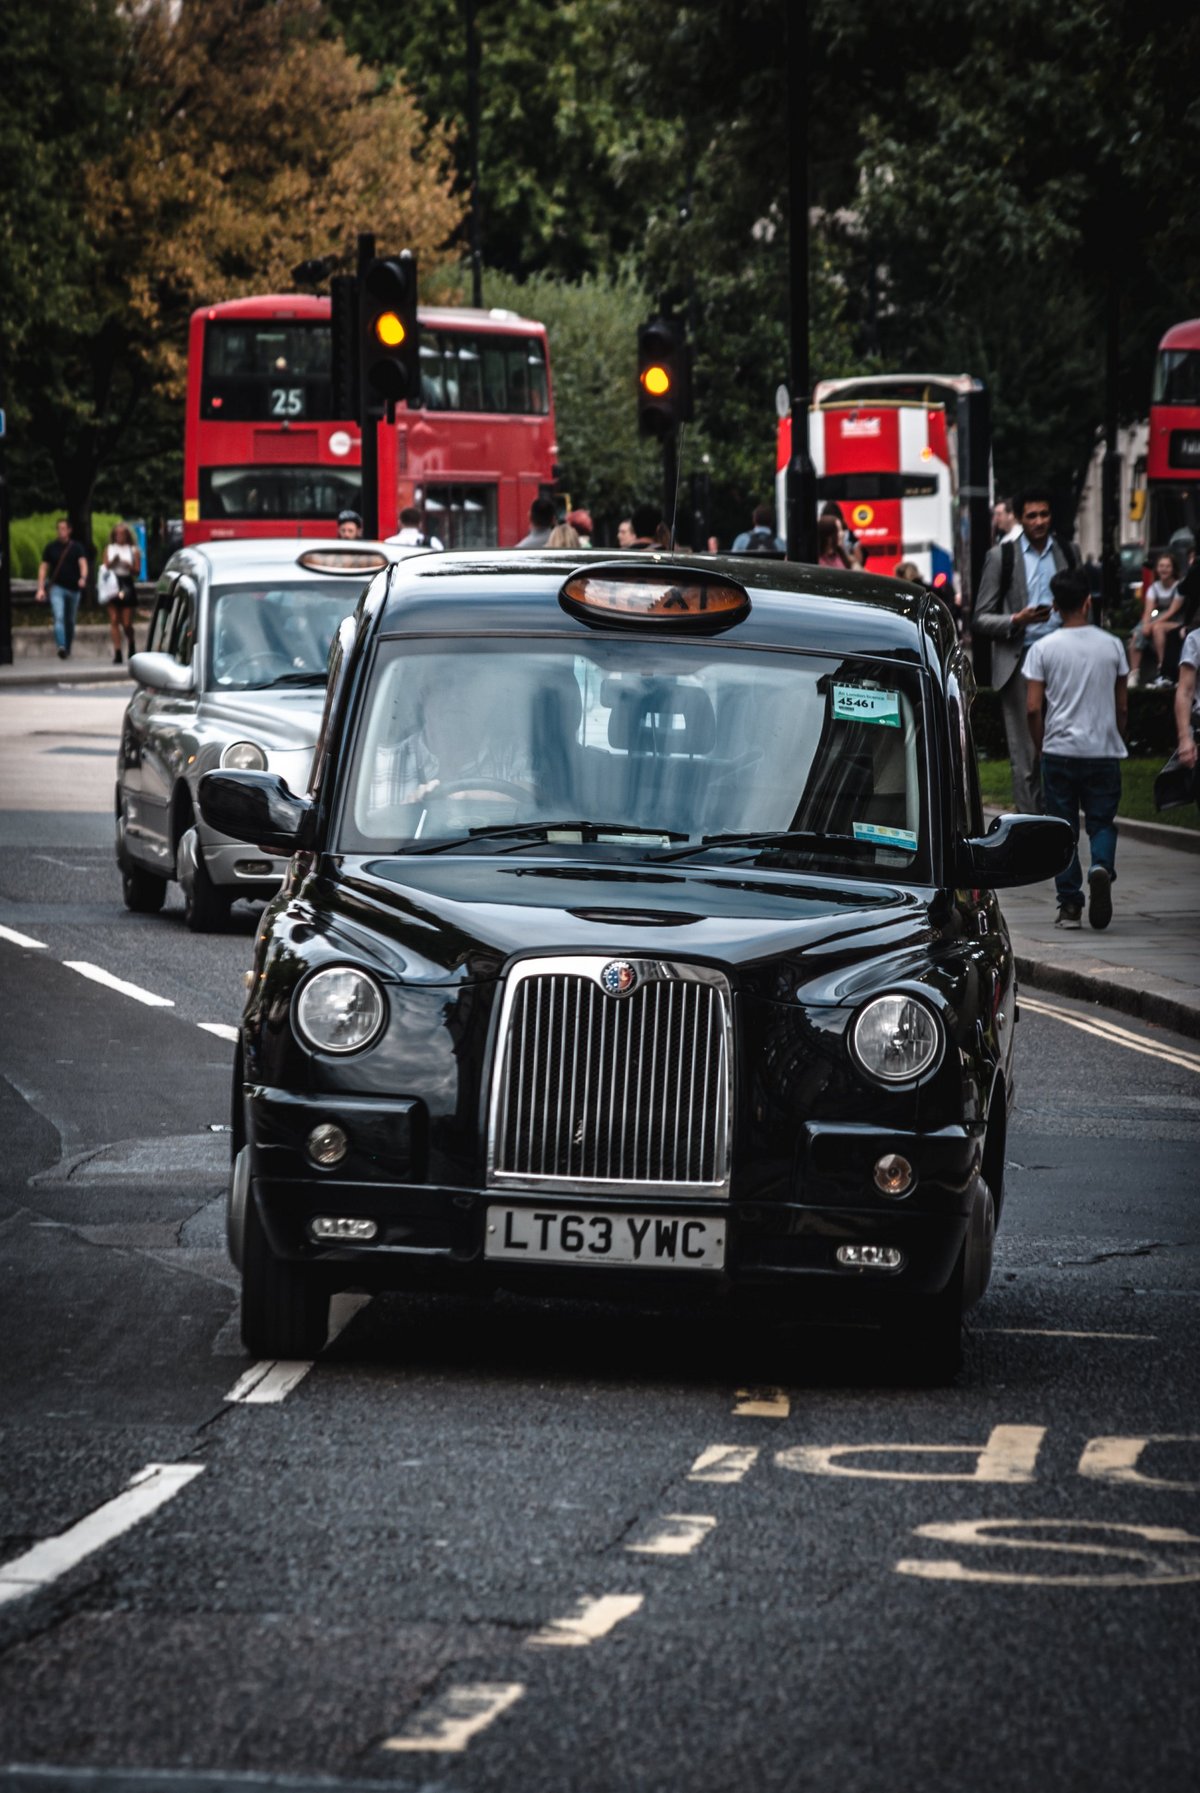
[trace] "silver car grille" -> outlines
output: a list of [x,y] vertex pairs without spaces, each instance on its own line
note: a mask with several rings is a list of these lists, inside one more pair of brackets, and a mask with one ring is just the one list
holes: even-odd
[[[488,1129],[488,1176],[493,1187],[663,1193],[722,1197],[728,1190],[731,1100],[731,1005],[727,980],[710,969],[653,960],[611,960],[589,956],[526,961],[510,974],[502,1008]],[[633,987],[625,995],[608,994],[603,979],[632,973]]]

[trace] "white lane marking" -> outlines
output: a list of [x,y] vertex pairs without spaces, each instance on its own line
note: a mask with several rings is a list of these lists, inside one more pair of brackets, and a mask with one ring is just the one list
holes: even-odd
[[658,1529],[643,1541],[626,1544],[626,1550],[635,1554],[679,1556],[689,1554],[697,1548],[717,1525],[715,1516],[696,1514],[668,1514],[663,1516]]
[[38,950],[48,950],[46,943],[39,941],[8,927],[0,925],[0,938],[23,948]]
[[713,1445],[706,1448],[694,1462],[688,1476],[689,1481],[727,1484],[740,1482],[751,1468],[759,1455],[759,1447]]
[[1031,998],[1022,991],[1019,999],[1021,1008],[1059,1021],[1109,1042],[1148,1056],[1152,1056],[1177,1067],[1200,1073],[1200,1055],[1194,1055],[1183,1050],[1155,1045],[1110,1023],[1094,1021]]
[[790,1415],[790,1399],[787,1393],[780,1389],[739,1389],[737,1393],[737,1399],[733,1410],[734,1416],[777,1418],[784,1419]]
[[175,1007],[173,1001],[117,977],[97,965],[81,961],[63,961],[64,965],[88,979],[149,1006],[156,1007]]
[[464,1751],[471,1739],[486,1729],[524,1695],[526,1685],[514,1682],[465,1685],[451,1688],[410,1721],[404,1732],[385,1740],[381,1747],[390,1751],[451,1753]]
[[1171,1444],[1200,1445],[1200,1438],[1196,1435],[1147,1435],[1143,1436],[1112,1436],[1092,1438],[1085,1447],[1078,1465],[1078,1473],[1083,1476],[1119,1485],[1172,1489],[1177,1491],[1194,1492],[1200,1490],[1200,1483],[1148,1475],[1137,1467],[1143,1452],[1150,1444],[1163,1445]]
[[1031,1327],[981,1327],[971,1326],[972,1334],[989,1334],[1011,1336],[1027,1336],[1132,1342],[1156,1342],[1156,1335],[1137,1333],[1039,1328]]
[[644,1603],[644,1595],[605,1595],[591,1600],[581,1599],[574,1614],[549,1621],[549,1625],[527,1637],[526,1644],[531,1647],[584,1647],[609,1634],[617,1624],[639,1611]]
[[238,1041],[238,1029],[232,1025],[217,1023],[198,1023],[197,1026],[202,1030],[217,1038],[234,1043]]
[[[260,1360],[244,1371],[224,1399],[231,1404],[276,1404],[283,1401],[314,1367],[314,1360]],[[341,1293],[332,1298],[326,1349],[334,1341],[358,1312],[367,1305],[370,1297],[364,1294]]]
[[[985,1482],[1023,1484],[1034,1482],[1036,1459],[1047,1429],[1035,1426],[994,1426],[985,1446],[879,1443],[825,1446],[796,1446],[776,1453],[775,1462],[779,1467],[807,1474],[918,1482]],[[915,1456],[975,1458],[975,1467],[970,1470],[906,1470],[860,1467],[841,1460],[850,1457],[902,1457]]]
[[24,1553],[0,1565],[0,1605],[29,1594],[49,1584],[150,1515],[202,1472],[204,1465],[195,1463],[150,1464],[133,1476],[126,1489],[62,1533],[42,1541]]

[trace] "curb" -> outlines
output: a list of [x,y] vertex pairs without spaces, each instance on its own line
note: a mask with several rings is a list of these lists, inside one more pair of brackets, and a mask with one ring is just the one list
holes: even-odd
[[[1170,825],[1123,817],[1119,814],[1115,817],[1118,831],[1118,840],[1123,836],[1129,840],[1191,853],[1200,853],[1200,831]],[[984,807],[985,820],[990,824],[992,819],[1007,812],[987,803]]]
[[1019,983],[1057,994],[1096,1003],[1189,1037],[1200,1039],[1200,1007],[1159,992],[1136,988],[1112,978],[1085,972],[1015,953],[1015,964]]
[[54,657],[43,660],[39,657],[0,667],[0,692],[9,688],[33,687],[103,682],[108,683],[124,682],[133,686],[127,663],[118,666],[101,660],[61,662]]

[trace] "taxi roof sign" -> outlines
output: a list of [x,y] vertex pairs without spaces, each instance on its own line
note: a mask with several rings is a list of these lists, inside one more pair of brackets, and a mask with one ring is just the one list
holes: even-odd
[[727,626],[742,619],[751,610],[747,589],[725,575],[648,560],[596,564],[572,573],[560,591],[560,604],[582,621],[637,626],[704,629]]
[[297,564],[310,571],[344,575],[355,575],[382,570],[391,564],[389,556],[381,550],[346,546],[342,548],[330,547],[308,550],[298,556]]

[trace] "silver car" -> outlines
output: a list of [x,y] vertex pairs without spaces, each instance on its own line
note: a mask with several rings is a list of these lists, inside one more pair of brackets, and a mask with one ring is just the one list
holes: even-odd
[[330,645],[341,620],[352,611],[374,572],[415,550],[375,542],[273,540],[209,544],[180,550],[171,557],[158,583],[146,651],[131,656],[130,671],[139,684],[123,720],[116,792],[116,850],[127,908],[147,914],[161,910],[171,878],[182,886],[187,926],[197,932],[223,927],[236,898],[265,899],[277,889],[287,862],[215,833],[200,818],[196,789],[203,773],[218,766],[278,772],[297,793],[305,790],[323,708]]

